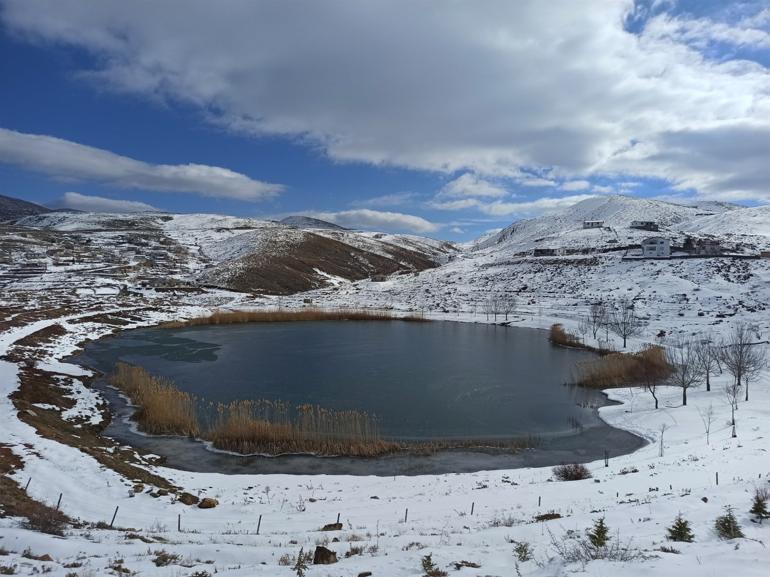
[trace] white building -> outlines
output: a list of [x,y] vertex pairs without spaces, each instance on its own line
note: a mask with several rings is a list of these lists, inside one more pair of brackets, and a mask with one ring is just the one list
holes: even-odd
[[604,220],[585,220],[587,221],[583,221],[583,228],[585,229],[602,228],[604,225]]
[[670,240],[662,237],[651,237],[643,240],[641,244],[642,250],[642,256],[646,258],[669,258],[671,254]]

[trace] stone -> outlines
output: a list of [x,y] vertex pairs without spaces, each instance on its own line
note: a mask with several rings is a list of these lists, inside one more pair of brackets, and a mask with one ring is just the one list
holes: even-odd
[[313,562],[314,565],[318,565],[320,564],[325,565],[337,563],[338,559],[336,553],[322,546],[317,546],[314,553]]
[[191,506],[199,503],[200,499],[198,497],[187,492],[184,492],[179,495],[178,500],[185,505]]
[[324,525],[321,531],[338,531],[342,530],[343,526],[342,523],[332,523],[330,524]]
[[219,502],[213,498],[205,497],[198,503],[198,508],[205,509],[209,509],[218,506]]
[[363,572],[359,573],[357,577],[370,577],[372,576],[372,572],[368,571]]

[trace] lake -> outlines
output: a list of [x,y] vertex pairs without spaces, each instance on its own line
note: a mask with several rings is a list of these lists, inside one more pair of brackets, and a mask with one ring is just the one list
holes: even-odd
[[[542,439],[543,449],[534,452],[568,450],[589,451],[597,447],[581,447],[581,437],[589,444],[601,439],[603,446],[614,443],[609,431],[616,437],[613,452],[636,449],[642,441],[632,435],[609,428],[598,417],[595,408],[607,403],[600,392],[564,385],[570,381],[576,363],[592,358],[590,353],[550,346],[546,331],[516,327],[448,322],[358,321],[260,323],[223,326],[201,326],[178,329],[137,329],[91,343],[76,360],[108,374],[119,360],[140,366],[157,375],[167,377],[183,390],[215,402],[249,399],[283,400],[295,404],[312,403],[331,409],[357,409],[376,416],[382,436],[402,440],[500,440],[535,435]],[[178,444],[200,445],[186,439],[152,438],[131,432],[123,419],[117,419],[106,433],[173,458],[179,467],[201,469],[192,455],[189,462],[180,457]],[[497,468],[489,459],[510,462],[512,455],[474,453],[478,468]],[[356,459],[298,457],[257,459],[275,462],[333,461],[355,463]],[[225,466],[221,460],[250,458],[206,452],[219,468]],[[436,462],[457,462],[457,450],[432,458]],[[116,394],[108,394],[116,411],[126,411]],[[442,466],[455,471],[457,463]],[[377,459],[382,463],[395,457]]]

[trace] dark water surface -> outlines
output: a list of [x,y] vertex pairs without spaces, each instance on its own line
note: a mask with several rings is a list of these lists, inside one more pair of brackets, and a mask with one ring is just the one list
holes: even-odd
[[[589,460],[601,457],[605,448],[615,454],[633,451],[643,443],[635,436],[609,427],[599,419],[594,408],[606,404],[606,398],[598,392],[566,386],[577,362],[591,358],[588,352],[551,347],[544,330],[451,322],[413,323],[398,321],[260,323],[175,329],[139,329],[91,343],[76,360],[109,374],[117,360],[139,365],[156,375],[168,377],[181,389],[208,400],[225,402],[241,399],[278,399],[295,404],[311,403],[332,409],[358,409],[376,415],[383,436],[400,439],[502,439],[536,435],[543,439],[538,449],[514,454],[496,452],[444,451],[428,457],[398,455],[374,459],[291,456],[274,458],[237,456],[215,453],[188,439],[146,436],[133,433],[125,418],[117,418],[106,434],[167,457],[169,465],[185,469],[228,472],[344,473],[361,474],[431,473],[543,465],[574,460]],[[115,393],[107,393],[116,412],[126,418],[130,410]]]

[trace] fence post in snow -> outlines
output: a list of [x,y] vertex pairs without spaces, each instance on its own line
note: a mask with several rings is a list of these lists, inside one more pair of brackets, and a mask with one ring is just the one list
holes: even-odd
[[408,519],[408,508],[406,508],[405,513],[404,519],[404,523],[406,523]]
[[115,510],[110,523],[110,528],[112,528],[118,512],[119,508],[119,506],[116,506]]
[[538,498],[538,507],[542,506],[541,505],[541,502],[542,498],[540,495]]
[[29,477],[24,489],[25,493],[26,493],[31,482],[31,477]]
[[262,514],[259,515],[257,530],[256,534],[259,535],[260,531],[262,518]]
[[340,513],[338,513],[337,516],[336,523],[339,523],[340,521]]
[[719,483],[719,476],[718,472],[715,473],[715,478],[716,484],[718,487]]
[[604,457],[605,467],[608,467],[609,457],[609,452],[606,448],[604,451]]
[[178,532],[181,532],[181,514],[178,514],[178,518],[177,527]]
[[471,511],[470,510],[470,515],[473,516],[475,507],[475,502],[472,502]]
[[56,507],[57,512],[59,510],[62,499],[63,493],[60,493],[58,499]]

